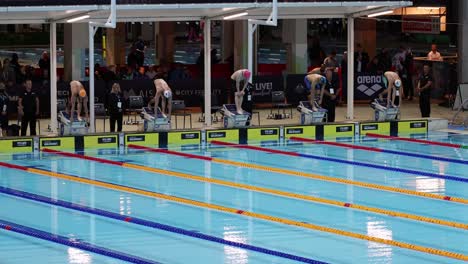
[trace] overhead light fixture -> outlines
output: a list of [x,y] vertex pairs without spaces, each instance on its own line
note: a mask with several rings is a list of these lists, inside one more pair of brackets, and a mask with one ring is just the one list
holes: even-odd
[[85,15],[77,17],[67,20],[66,22],[68,23],[71,23],[79,21],[86,19],[90,17],[90,15]]
[[79,10],[68,10],[64,13],[69,14],[74,13],[78,11]]
[[239,8],[233,7],[229,8],[222,8],[222,11],[231,11]]
[[227,20],[240,17],[248,15],[248,13],[247,12],[243,12],[243,13],[234,14],[232,15],[223,17],[224,20]]
[[375,17],[383,15],[391,14],[394,12],[391,10],[387,11],[386,11],[375,13],[368,15],[368,17]]

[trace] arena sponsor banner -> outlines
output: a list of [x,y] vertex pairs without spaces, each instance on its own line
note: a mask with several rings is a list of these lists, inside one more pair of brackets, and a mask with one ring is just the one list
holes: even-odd
[[366,73],[358,73],[355,77],[355,93],[354,95],[356,100],[374,99],[377,95],[385,89],[384,80],[383,76],[374,74]]
[[177,146],[184,145],[200,145],[201,143],[201,132],[199,131],[186,131],[184,132],[168,132],[167,139],[167,145],[179,145]]
[[368,123],[360,123],[360,133],[361,135],[365,135],[368,133],[370,133],[382,135],[387,135],[389,136],[391,131],[391,127],[390,122],[370,122]]
[[44,148],[63,151],[75,151],[75,137],[54,137],[50,138],[40,138],[39,147],[40,145],[40,150],[44,149]]
[[228,142],[235,143],[239,143],[239,130],[237,129],[227,129],[225,130],[207,130],[206,133],[206,138],[207,142],[216,141]]
[[131,145],[146,146],[159,147],[159,133],[140,133],[138,134],[125,134],[125,146]]
[[283,76],[253,76],[253,81],[254,89],[252,93],[254,103],[263,103],[272,101],[272,91],[283,91],[284,89],[283,80]]
[[259,142],[274,141],[278,141],[280,138],[280,129],[277,127],[273,127],[271,128],[249,128],[247,131],[247,138],[248,142]]
[[413,121],[398,121],[398,136],[403,135],[403,136],[407,135],[416,134],[426,134],[428,131],[428,121],[426,120],[415,120]]
[[32,152],[33,150],[33,138],[21,138],[17,139],[1,139],[0,142],[0,153],[25,153]]
[[334,138],[350,137],[354,137],[354,133],[355,125],[353,124],[324,124],[324,137],[327,138],[327,137]]
[[96,136],[83,136],[84,138],[84,149],[91,148],[118,148],[118,135],[113,134],[115,135],[110,135],[102,136],[104,135]]
[[289,140],[292,137],[300,137],[304,138],[315,139],[316,137],[316,126],[292,126],[290,127],[284,127],[284,135],[285,139]]

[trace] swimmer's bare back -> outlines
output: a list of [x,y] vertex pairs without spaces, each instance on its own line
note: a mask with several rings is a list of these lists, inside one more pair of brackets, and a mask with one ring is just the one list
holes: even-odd
[[78,81],[72,81],[71,80],[70,85],[71,96],[78,96],[79,92],[82,88],[84,88],[82,84]]
[[161,93],[165,91],[166,90],[170,90],[170,89],[167,83],[162,79],[156,79],[155,81],[154,79],[154,84],[156,88],[156,92],[159,93],[157,92]]

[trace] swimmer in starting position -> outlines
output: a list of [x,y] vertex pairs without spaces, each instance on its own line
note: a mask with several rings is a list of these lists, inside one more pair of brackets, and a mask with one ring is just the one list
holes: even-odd
[[309,99],[310,103],[313,108],[315,108],[315,106],[314,102],[318,102],[316,103],[321,106],[325,87],[327,82],[325,77],[321,75],[313,73],[311,74],[307,74],[304,79],[304,82],[306,86],[306,92],[310,92]]
[[[236,83],[234,84],[233,82],[233,87],[235,84],[236,90],[235,95],[235,99],[236,109],[238,114],[242,114],[243,112],[242,106],[244,94],[245,94],[245,90],[249,82],[251,76],[251,72],[247,69],[241,69],[234,72],[231,76],[231,80]],[[240,88],[242,85],[242,89]]]
[[82,121],[81,114],[81,110],[83,106],[85,113],[85,118],[89,120],[88,101],[88,97],[85,89],[83,85],[78,81],[71,81],[70,83],[71,97],[71,103],[70,120],[74,120],[73,119],[75,108],[76,103],[78,103],[77,110],[77,115],[78,121]]

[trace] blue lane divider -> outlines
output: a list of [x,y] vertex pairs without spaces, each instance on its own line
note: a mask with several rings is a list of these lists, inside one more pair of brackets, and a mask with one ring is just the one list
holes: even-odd
[[406,156],[419,158],[433,160],[448,162],[453,163],[457,163],[461,164],[468,165],[468,161],[464,160],[460,160],[448,158],[443,157],[435,156],[420,154],[406,152],[402,152],[393,150],[386,150],[382,149],[381,152],[386,153]]
[[326,264],[326,262],[319,261],[291,254],[243,243],[230,241],[217,237],[168,225],[163,224],[142,219],[123,215],[95,208],[91,208],[86,206],[60,200],[56,200],[43,196],[0,186],[0,193],[9,195],[34,201],[78,211],[113,219],[161,230],[208,241],[212,242],[240,248],[265,254],[305,263],[322,264]]
[[91,244],[83,241],[54,234],[33,228],[17,224],[4,220],[0,219],[0,228],[5,230],[44,240],[63,245],[75,248],[117,259],[125,261],[132,263],[145,264],[160,264],[160,262],[145,259],[110,249]]
[[322,157],[308,154],[296,153],[301,157],[320,160],[328,161],[352,165],[365,167],[378,169],[397,172],[410,174],[442,179],[463,182],[468,183],[468,178],[464,178],[455,176],[445,175],[440,175],[435,173],[425,172],[407,169],[391,167],[387,167],[385,166],[360,162],[344,160],[334,158],[326,157]]

